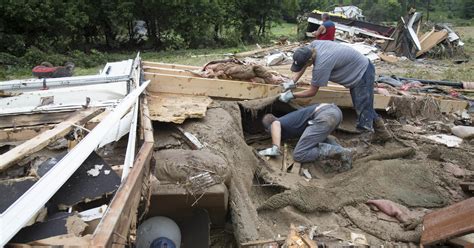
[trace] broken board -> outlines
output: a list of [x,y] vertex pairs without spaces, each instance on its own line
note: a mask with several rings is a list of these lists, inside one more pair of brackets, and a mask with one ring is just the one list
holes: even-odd
[[423,220],[423,224],[424,230],[421,237],[421,244],[425,246],[434,244],[470,233],[474,233],[474,198],[470,198],[463,201],[459,202],[447,207],[433,212],[426,215]]
[[207,108],[213,100],[206,96],[200,96],[186,95],[163,93],[152,93],[148,95],[147,99],[149,106],[150,119],[154,121],[169,122],[179,124],[183,123],[186,118],[202,118],[206,115]]
[[421,47],[422,49],[416,53],[417,58],[419,56],[420,56],[430,50],[438,44],[448,37],[448,33],[446,30],[442,30],[440,31],[431,33],[431,34],[426,36],[421,44]]

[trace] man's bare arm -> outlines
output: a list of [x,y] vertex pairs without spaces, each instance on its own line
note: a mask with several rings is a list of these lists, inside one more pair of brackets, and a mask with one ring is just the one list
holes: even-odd
[[319,87],[311,85],[310,84],[310,88],[303,91],[298,92],[294,92],[293,94],[295,98],[305,98],[315,96],[319,89]]
[[274,121],[271,126],[271,131],[272,141],[273,145],[277,145],[280,149],[281,137],[281,125],[279,121]]
[[325,33],[326,31],[326,27],[325,29],[324,25],[321,24],[318,29],[314,32],[313,33],[314,37],[316,38],[320,35]]
[[301,71],[295,73],[294,78],[293,76],[293,81],[296,85],[298,81],[302,76],[305,72],[307,68],[312,64],[310,63],[307,64],[303,67]]

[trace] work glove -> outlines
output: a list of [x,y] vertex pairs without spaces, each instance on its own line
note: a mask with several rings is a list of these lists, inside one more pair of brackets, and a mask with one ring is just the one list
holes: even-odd
[[296,88],[296,85],[293,80],[289,79],[291,80],[286,81],[281,84],[283,88],[284,93],[285,92],[292,89]]
[[287,91],[285,92],[280,94],[279,99],[282,102],[287,103],[291,100],[295,98],[292,92],[291,91]]
[[277,145],[274,145],[270,148],[268,148],[261,151],[259,151],[259,154],[263,156],[277,156],[281,154],[279,149]]

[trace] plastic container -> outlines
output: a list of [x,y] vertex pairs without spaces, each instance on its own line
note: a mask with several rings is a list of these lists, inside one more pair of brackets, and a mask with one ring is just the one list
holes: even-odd
[[137,234],[136,243],[136,247],[141,248],[180,248],[181,240],[181,235],[180,230],[177,224],[170,218],[161,216],[159,216],[150,218],[145,221],[138,227]]

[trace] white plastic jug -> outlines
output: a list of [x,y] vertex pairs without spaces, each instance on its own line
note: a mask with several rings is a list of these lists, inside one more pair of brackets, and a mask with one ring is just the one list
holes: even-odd
[[177,224],[170,218],[161,216],[156,216],[158,217],[153,217],[146,220],[138,227],[137,234],[136,243],[136,247],[141,248],[180,248],[181,240],[181,235],[180,230]]

